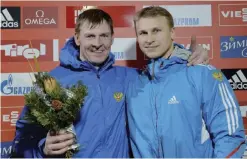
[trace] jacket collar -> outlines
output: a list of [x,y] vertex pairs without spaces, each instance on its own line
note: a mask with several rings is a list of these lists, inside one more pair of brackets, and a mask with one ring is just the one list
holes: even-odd
[[191,54],[191,52],[181,47],[180,45],[174,44],[174,49],[172,55],[167,59],[162,57],[157,59],[151,59],[148,64],[147,71],[151,79],[160,78],[162,77],[166,69],[167,69],[172,66],[176,64],[186,64],[188,59]]

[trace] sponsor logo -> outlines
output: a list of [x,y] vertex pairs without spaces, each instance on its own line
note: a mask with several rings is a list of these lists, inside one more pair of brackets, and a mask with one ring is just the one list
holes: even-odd
[[224,58],[247,58],[247,36],[222,36],[220,37],[220,41],[221,57]]
[[247,4],[220,4],[218,5],[219,17],[219,25],[222,26],[246,26],[247,24]]
[[2,115],[1,113],[2,118],[1,122],[2,126],[2,130],[9,130],[15,128],[17,120],[18,120],[21,110],[22,112],[23,106],[15,106],[13,107],[2,107]]
[[[166,6],[161,5],[159,6],[168,10],[172,15],[174,19],[174,23],[175,27],[195,27],[208,26],[212,26],[211,4],[206,4],[204,5],[164,5]],[[147,7],[149,6],[145,6],[143,7]]]
[[235,90],[247,90],[247,69],[222,69],[222,71],[228,80],[231,85],[234,91]]
[[1,7],[1,29],[20,29],[20,7]]
[[1,158],[5,158],[9,157],[10,153],[11,155],[12,149],[12,142],[1,142],[0,152],[1,154]]
[[1,96],[22,96],[25,94],[30,93],[30,92],[33,88],[32,81],[35,79],[33,74],[31,73],[11,73],[13,74],[6,73],[2,73],[1,76]]
[[115,55],[115,59],[118,60],[136,60],[136,38],[116,38],[115,37],[114,42],[111,48],[111,52]]
[[13,111],[9,114],[2,114],[2,122],[10,122],[11,127],[12,126],[15,126],[16,124],[16,122],[19,116],[19,112],[17,111]]
[[[114,24],[113,22],[114,27],[133,27],[133,16],[135,13],[135,6],[97,6],[97,8],[101,9],[108,13],[112,18],[114,22]],[[66,9],[66,27],[69,28],[75,28],[75,26],[76,20],[81,13],[85,10],[94,6],[67,6]]]
[[[212,59],[213,57],[213,38],[211,36],[207,36],[203,37],[198,36],[197,38],[196,36],[197,44],[202,46],[203,48],[207,49],[209,54],[209,58]],[[190,47],[191,41],[191,37],[177,37],[173,40],[177,43],[182,45],[187,49],[191,48]]]
[[177,101],[176,96],[173,96],[168,102],[168,104],[179,104],[179,101]]
[[36,55],[36,59],[37,57],[39,61],[58,61],[59,57],[59,52],[58,39],[55,39],[51,40],[30,40],[32,41],[24,40],[2,40],[1,45],[1,56],[2,62],[23,62],[28,60],[26,59],[32,60]]
[[58,8],[56,7],[23,7],[23,28],[57,28],[58,26]]

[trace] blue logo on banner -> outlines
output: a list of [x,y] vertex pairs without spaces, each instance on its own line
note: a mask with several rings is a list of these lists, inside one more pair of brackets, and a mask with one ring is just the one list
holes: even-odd
[[13,82],[13,78],[11,74],[9,75],[7,80],[3,80],[1,84],[1,92],[6,95],[12,94],[17,95],[23,95],[29,93],[30,93],[30,91],[34,88],[32,87],[14,87],[12,86]]
[[200,22],[199,18],[174,18],[174,22],[175,26],[197,26],[201,23]]
[[12,142],[1,142],[1,158],[8,158],[11,152],[12,148]]
[[220,39],[220,43],[221,57],[224,58],[247,58],[247,36],[221,36]]

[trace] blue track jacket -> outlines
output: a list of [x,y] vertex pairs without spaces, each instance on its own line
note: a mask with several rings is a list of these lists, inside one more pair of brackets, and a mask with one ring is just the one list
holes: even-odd
[[[56,78],[65,88],[68,85],[76,84],[78,81],[82,81],[88,88],[88,95],[85,100],[85,104],[81,110],[79,117],[74,123],[75,129],[77,136],[77,141],[81,146],[80,151],[73,156],[79,158],[89,158],[93,157],[97,158],[101,157],[108,158],[124,158],[129,157],[129,149],[126,128],[125,93],[126,93],[127,82],[132,78],[136,77],[137,73],[135,69],[127,68],[128,67],[113,66],[114,62],[114,57],[111,53],[103,66],[96,70],[94,66],[88,62],[79,60],[79,51],[72,37],[66,44],[64,48],[61,50],[60,59],[60,65],[49,73]],[[14,153],[16,157],[37,158],[45,157],[42,150],[45,142],[47,131],[36,125],[29,124],[28,122],[20,118],[16,124],[16,135],[13,144]],[[23,117],[28,108],[25,106],[20,117]],[[118,94],[118,98],[116,98],[115,94]]]
[[134,157],[139,158],[208,158],[216,157],[219,158],[234,157],[238,158],[242,157],[245,147],[244,129],[241,115],[238,103],[231,87],[224,75],[221,72],[210,65],[198,65],[190,67],[185,66],[187,62],[179,56],[185,55],[187,51],[176,47],[174,51],[177,52],[177,57],[172,56],[168,59],[162,58],[150,61],[146,71],[143,72],[136,81],[130,84],[127,102],[128,107],[127,109],[130,132],[130,139]]

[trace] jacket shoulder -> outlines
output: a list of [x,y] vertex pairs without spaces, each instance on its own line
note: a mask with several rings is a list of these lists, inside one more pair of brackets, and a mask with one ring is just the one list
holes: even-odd
[[213,85],[218,82],[220,82],[226,79],[224,75],[220,70],[215,67],[211,65],[204,65],[200,64],[198,65],[192,66],[188,68],[188,75],[189,79],[196,83],[198,83],[200,86],[205,84],[209,86],[209,85]]
[[121,66],[114,66],[116,71],[119,76],[124,76],[126,78],[130,80],[134,80],[138,75],[138,69],[134,68],[127,67]]
[[50,75],[56,78],[60,78],[65,76],[67,73],[67,75],[72,73],[73,72],[69,69],[62,66],[58,66],[56,67],[49,72]]
[[199,64],[197,65],[188,67],[188,73],[192,76],[202,76],[206,77],[205,76],[213,73],[216,72],[221,71],[217,69],[217,68],[212,65],[207,65]]

